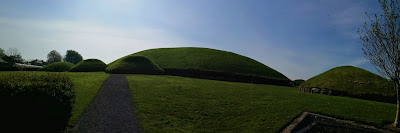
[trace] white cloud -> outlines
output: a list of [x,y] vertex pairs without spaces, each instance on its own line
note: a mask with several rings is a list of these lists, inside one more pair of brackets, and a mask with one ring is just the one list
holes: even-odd
[[358,58],[360,59],[356,59],[348,63],[348,65],[355,66],[359,66],[369,62],[370,61],[365,58]]

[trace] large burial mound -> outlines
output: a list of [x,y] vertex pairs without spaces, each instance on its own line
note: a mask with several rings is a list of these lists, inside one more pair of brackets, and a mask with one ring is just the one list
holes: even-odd
[[107,66],[105,63],[100,60],[96,59],[86,59],[88,60],[84,60],[80,62],[73,67],[72,67],[70,71],[73,72],[92,72],[105,71],[105,69]]
[[300,85],[299,88],[302,91],[316,93],[347,96],[364,99],[371,100],[387,102],[391,102],[392,103],[396,102],[395,93],[392,83],[388,80],[366,70],[359,68],[351,66],[340,66],[327,71],[308,80]]
[[164,72],[164,70],[160,68],[157,64],[147,58],[143,56],[141,56],[129,55],[114,62],[108,65],[107,69],[106,67],[106,72],[110,73],[127,74],[163,74]]
[[[144,56],[155,62],[163,69],[164,69],[166,74],[200,78],[223,80],[241,82],[262,83],[269,84],[290,86],[290,81],[287,77],[275,70],[255,60],[235,53],[207,48],[202,48],[187,47],[183,48],[164,48],[145,50],[131,55]],[[109,64],[113,64],[126,57],[120,59]]]

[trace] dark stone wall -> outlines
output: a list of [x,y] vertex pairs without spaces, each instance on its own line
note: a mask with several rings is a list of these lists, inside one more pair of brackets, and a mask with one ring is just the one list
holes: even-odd
[[393,96],[387,96],[379,94],[366,93],[358,94],[352,94],[345,91],[332,90],[332,89],[325,88],[311,87],[312,88],[306,87],[299,87],[299,91],[313,93],[329,95],[338,96],[342,96],[356,98],[367,100],[382,102],[397,104],[397,99],[395,95]]
[[293,85],[292,81],[288,80],[284,80],[272,79],[254,75],[245,75],[233,74],[221,72],[216,72],[199,70],[191,69],[172,69],[164,68],[165,73],[163,73],[167,75],[180,76],[187,77],[204,79],[219,80],[223,81],[240,82],[248,83],[261,84],[277,85],[282,86],[288,86],[292,87]]

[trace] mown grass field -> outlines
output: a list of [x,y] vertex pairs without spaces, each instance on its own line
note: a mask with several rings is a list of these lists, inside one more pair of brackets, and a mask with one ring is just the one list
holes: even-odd
[[304,111],[309,111],[377,126],[381,126],[392,122],[395,118],[396,104],[391,104],[351,98],[306,93],[298,91],[297,88],[267,85],[228,82],[170,76],[140,75],[132,75],[127,77],[133,98],[134,103],[141,126],[145,132],[277,132]]
[[[109,75],[103,72],[86,72],[88,73],[82,72],[76,73],[66,72],[62,72],[68,75],[71,79],[74,85],[74,89],[76,97],[75,99],[75,103],[72,110],[72,115],[69,121],[68,126],[71,126],[70,127],[74,126],[87,107],[88,107],[91,101],[96,95],[103,83],[108,77]],[[45,74],[49,72],[41,72],[13,71],[9,71],[5,72],[3,70],[0,74],[19,73],[41,74]]]

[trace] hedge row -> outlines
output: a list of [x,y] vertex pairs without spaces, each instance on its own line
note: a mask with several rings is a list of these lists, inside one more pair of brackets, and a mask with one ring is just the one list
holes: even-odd
[[60,72],[69,71],[74,65],[74,64],[67,62],[54,62],[56,63],[52,63],[43,67],[44,68],[39,69],[39,71],[45,71],[56,72]]
[[5,65],[0,65],[0,71],[19,71],[20,69],[16,67],[9,66]]
[[71,113],[75,97],[73,89],[73,83],[67,75],[63,74],[40,74],[18,73],[12,73],[0,75],[0,114],[4,125],[2,125],[4,131],[25,132],[25,131],[32,132],[40,131],[41,132],[58,132],[65,128]]

